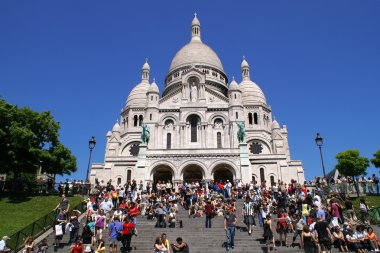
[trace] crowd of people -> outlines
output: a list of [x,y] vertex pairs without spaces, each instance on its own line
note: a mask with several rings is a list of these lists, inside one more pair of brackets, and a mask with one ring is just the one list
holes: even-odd
[[[159,181],[152,185],[133,180],[124,185],[114,185],[110,182],[97,181],[91,188],[89,196],[85,200],[85,216],[81,222],[79,218],[83,211],[75,210],[69,212],[70,206],[65,194],[65,188],[61,191],[62,199],[55,209],[57,213],[55,229],[55,248],[62,246],[61,240],[66,232],[70,234],[69,244],[71,253],[88,252],[102,253],[108,251],[117,253],[120,248],[122,253],[130,252],[133,238],[138,235],[138,219],[154,220],[157,228],[183,226],[176,217],[180,207],[187,210],[189,218],[205,219],[205,228],[212,228],[213,219],[219,216],[223,219],[226,236],[225,245],[227,252],[235,247],[234,240],[238,222],[245,224],[247,233],[251,236],[254,226],[262,226],[263,238],[269,252],[280,247],[298,247],[307,252],[330,252],[332,247],[336,247],[342,252],[350,250],[361,253],[367,250],[379,251],[377,237],[369,223],[367,203],[362,199],[359,208],[361,222],[356,218],[354,205],[349,198],[335,192],[323,192],[323,186],[327,182],[323,180],[301,184],[293,180],[289,185],[281,181],[267,185],[266,181],[259,183],[253,181],[245,184],[240,181],[206,181],[182,182],[174,186],[171,182]],[[170,244],[164,233],[152,243],[152,250],[156,253],[189,252],[189,245],[179,236],[174,244]],[[25,242],[24,252],[46,252],[47,244],[43,242],[35,246],[32,238],[28,238]],[[336,183],[346,180],[345,178],[339,178]],[[106,241],[110,243],[106,250]],[[103,238],[106,233],[107,238]]]

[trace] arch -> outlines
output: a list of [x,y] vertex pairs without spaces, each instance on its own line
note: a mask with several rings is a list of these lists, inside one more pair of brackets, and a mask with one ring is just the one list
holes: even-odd
[[253,124],[253,120],[252,113],[248,113],[248,119],[249,125],[252,125]]
[[215,171],[216,170],[221,167],[225,167],[229,169],[232,173],[234,178],[236,178],[238,174],[238,168],[235,163],[233,163],[227,160],[223,161],[217,161],[210,165],[209,167],[213,169],[209,170],[211,171],[211,174],[212,176]]
[[217,148],[222,148],[222,137],[221,132],[217,132]]
[[162,116],[161,117],[159,121],[159,125],[164,125],[164,122],[168,119],[172,119],[174,122],[174,124],[178,124],[176,123],[179,122],[179,118],[174,114],[165,114]]
[[277,177],[274,173],[270,173],[269,176],[270,181],[270,185],[273,186],[273,183],[276,183],[277,185]]
[[258,181],[256,180],[258,180],[258,176],[257,175],[253,173],[252,176],[252,181],[255,185]]
[[172,137],[171,133],[167,133],[166,146],[167,149],[171,149],[171,137]]
[[[201,162],[197,161],[189,161],[187,162],[186,162],[181,166],[179,170],[180,172],[180,178],[182,178],[184,180],[189,179],[187,180],[191,180],[192,179],[187,176],[189,176],[189,172],[200,172],[195,176],[202,177],[201,179],[207,178],[206,172],[207,170],[205,166]],[[191,168],[196,168],[192,170],[191,169]]]
[[256,112],[253,114],[254,124],[257,125],[258,123],[258,114]]
[[125,156],[131,156],[129,148],[133,145],[135,144],[139,145],[141,143],[140,138],[139,139],[138,137],[133,139],[129,142],[124,144],[123,145],[120,149],[120,155]]
[[142,126],[143,120],[143,116],[141,115],[139,115],[139,126]]
[[187,119],[192,115],[197,115],[200,119],[201,121],[199,122],[205,122],[205,118],[203,114],[197,111],[192,111],[194,112],[188,112],[184,115],[183,116],[183,120],[184,118],[186,123],[187,121]]
[[262,166],[260,169],[260,181],[262,184],[265,180],[265,174],[264,169]]
[[193,142],[198,142],[198,126],[200,123],[200,119],[197,115],[193,114],[188,116],[187,121],[189,121],[190,127],[190,141]]
[[228,120],[227,116],[223,115],[225,114],[215,113],[211,115],[208,119],[208,124],[214,124],[215,120],[215,119],[219,118],[222,119],[224,125],[226,125],[228,121]]
[[259,142],[265,145],[265,146],[268,150],[269,154],[272,154],[272,151],[270,143],[268,143],[268,141],[257,136],[255,136],[250,138],[246,141],[248,145],[248,146],[253,142]]
[[133,170],[129,169],[127,171],[127,182],[131,182],[132,180],[132,171]]
[[196,79],[194,78],[198,79],[198,83],[195,84],[203,83],[201,82],[205,80],[204,79],[200,73],[197,72],[199,71],[191,71],[185,74],[187,75],[183,80],[184,83],[189,83],[190,81],[190,79]]
[[138,116],[136,115],[134,115],[133,120],[133,126],[136,127],[137,127],[138,123]]
[[233,181],[236,176],[236,174],[234,168],[230,165],[226,163],[222,162],[219,162],[218,164],[213,167],[212,172],[213,179],[217,182],[222,181],[222,182],[226,182],[228,179],[230,182],[234,182]]
[[151,174],[152,174],[151,176],[153,180],[153,187],[155,187],[158,181],[162,181],[169,182],[167,181],[173,182],[175,174],[173,169],[170,166],[166,165],[158,165],[152,170]]
[[[124,177],[123,176],[119,174],[120,175],[116,175],[114,178],[116,179],[116,183],[117,185],[121,185],[123,183]],[[119,182],[120,180],[120,184]]]

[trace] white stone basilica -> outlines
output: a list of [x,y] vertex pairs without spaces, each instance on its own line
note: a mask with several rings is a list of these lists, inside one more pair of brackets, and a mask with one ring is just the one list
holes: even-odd
[[[92,183],[96,179],[107,181],[112,179],[113,183],[124,183],[133,179],[154,183],[158,180],[172,181],[176,185],[179,181],[206,180],[231,180],[240,179],[245,183],[255,180],[259,182],[266,179],[268,185],[279,180],[289,183],[292,178],[302,183],[305,178],[302,163],[298,160],[291,160],[286,126],[280,127],[278,122],[272,118],[272,111],[263,92],[257,84],[251,80],[249,63],[244,58],[241,64],[242,80],[239,84],[233,79],[230,85],[220,60],[216,53],[201,40],[201,24],[195,15],[191,25],[191,40],[177,52],[171,63],[165,82],[165,86],[161,95],[155,80],[149,84],[150,67],[147,62],[143,65],[141,82],[135,86],[128,96],[125,107],[121,110],[120,125],[118,121],[107,134],[107,140],[104,163],[92,165],[90,176]],[[150,137],[148,144],[141,143],[142,123],[149,127]],[[239,121],[245,124],[245,140],[239,142],[237,135]]]

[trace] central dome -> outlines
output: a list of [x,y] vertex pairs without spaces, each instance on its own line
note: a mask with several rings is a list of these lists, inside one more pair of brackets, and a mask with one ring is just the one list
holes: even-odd
[[175,69],[190,65],[203,65],[212,67],[220,71],[224,72],[222,64],[219,58],[213,49],[212,49],[201,41],[201,36],[200,23],[196,16],[195,16],[191,26],[192,34],[191,41],[180,49],[176,54],[173,59],[170,66],[169,72]]
[[222,64],[219,58],[215,52],[208,46],[200,41],[192,41],[186,45],[179,50],[176,54],[171,63],[169,71],[170,72],[175,69],[184,66],[194,64],[198,64],[210,66],[215,68],[223,72],[224,72]]

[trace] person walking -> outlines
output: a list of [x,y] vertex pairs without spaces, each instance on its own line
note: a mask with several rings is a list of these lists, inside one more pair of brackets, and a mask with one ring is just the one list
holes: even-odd
[[264,229],[264,239],[266,243],[267,248],[267,252],[271,252],[270,247],[270,243],[273,243],[273,248],[275,248],[275,243],[273,235],[273,231],[271,225],[271,214],[267,214],[266,218],[264,221],[263,227]]
[[110,248],[110,252],[112,252],[117,253],[118,245],[118,243],[117,234],[122,232],[123,228],[123,227],[120,221],[119,222],[119,217],[116,217],[114,221],[109,226],[109,232]]
[[226,232],[226,236],[227,240],[226,249],[228,251],[232,248],[233,250],[234,246],[235,227],[236,226],[237,220],[236,216],[233,211],[234,210],[227,206],[226,213],[224,220],[224,228]]
[[247,196],[246,199],[247,200],[243,203],[242,214],[244,221],[245,225],[247,226],[248,234],[251,235],[252,231],[252,225],[255,226],[254,213],[254,206],[252,201],[251,203],[251,200],[249,196]]
[[204,208],[204,211],[206,215],[206,220],[205,227],[207,228],[211,228],[212,224],[212,220],[214,212],[214,206],[211,202],[211,200],[208,200],[207,203]]
[[131,240],[134,233],[135,227],[133,223],[127,215],[124,220],[122,233],[123,237],[122,239],[123,249],[123,253],[130,252],[131,248]]

